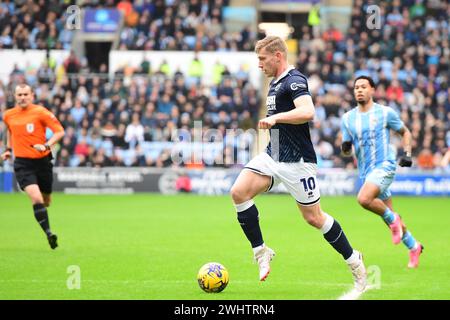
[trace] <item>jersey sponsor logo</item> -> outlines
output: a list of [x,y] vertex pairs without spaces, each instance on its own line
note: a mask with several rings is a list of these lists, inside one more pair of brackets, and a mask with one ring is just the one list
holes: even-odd
[[293,82],[290,86],[291,90],[295,91],[296,90],[300,88],[302,88],[306,89],[306,85],[301,83],[297,83]]
[[33,123],[30,123],[26,124],[26,129],[28,133],[30,133],[34,132],[34,125]]
[[377,137],[376,132],[375,130],[366,130],[368,131],[363,131],[361,136],[359,137],[360,145],[363,146],[371,146],[375,145],[376,137]]
[[266,103],[268,111],[276,110],[276,96],[274,95],[270,96],[268,96],[266,100]]

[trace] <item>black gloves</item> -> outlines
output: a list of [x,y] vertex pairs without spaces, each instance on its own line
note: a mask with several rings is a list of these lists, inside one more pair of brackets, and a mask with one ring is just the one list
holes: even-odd
[[352,149],[352,143],[350,141],[346,141],[342,143],[341,149],[343,152],[344,153],[349,153]]
[[404,167],[411,167],[412,165],[412,158],[409,156],[405,155],[401,157],[399,161],[399,166]]

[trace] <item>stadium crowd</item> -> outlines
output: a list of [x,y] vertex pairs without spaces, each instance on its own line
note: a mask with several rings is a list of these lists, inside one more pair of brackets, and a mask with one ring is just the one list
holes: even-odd
[[[0,111],[13,104],[11,93],[14,84],[25,81],[34,84],[37,102],[46,106],[56,114],[66,129],[67,134],[57,150],[56,164],[60,166],[154,166],[161,167],[174,165],[171,159],[172,129],[185,129],[195,135],[194,121],[202,121],[203,130],[216,129],[226,137],[226,129],[254,128],[260,114],[261,96],[249,82],[246,73],[232,74],[218,63],[214,85],[189,81],[190,75],[168,70],[163,64],[155,71],[148,61],[144,61],[139,69],[135,70],[131,81],[123,81],[125,75],[122,69],[112,80],[104,74],[90,75],[88,66],[72,55],[60,69],[49,61],[43,64],[36,72],[31,74],[17,68],[10,75],[9,83],[0,83]],[[312,125],[312,135],[321,167],[356,167],[353,159],[340,157],[340,116],[355,105],[352,93],[353,78],[364,73],[372,76],[378,84],[374,100],[397,110],[412,132],[414,167],[426,169],[436,168],[444,164],[449,169],[448,149],[450,145],[450,97],[449,76],[450,72],[449,23],[450,6],[446,1],[394,0],[381,5],[381,29],[371,29],[366,24],[366,8],[371,2],[356,0],[352,12],[350,30],[345,34],[332,27],[317,36],[308,25],[302,31],[296,65],[309,79],[310,90],[316,104],[316,118]],[[137,12],[136,25],[128,25],[122,30],[121,49],[165,49],[152,45],[173,42],[161,40],[177,28],[162,29],[161,35],[139,40],[146,27],[152,28],[153,22],[163,24],[173,7],[166,4],[178,1],[136,1],[131,9]],[[186,19],[194,13],[205,21],[221,20],[212,13],[226,1],[210,1],[190,0],[184,9],[177,5],[177,14],[181,17],[187,13]],[[224,158],[233,158],[240,151],[232,134],[223,153],[211,148],[211,161],[193,164],[200,167],[223,165]],[[0,6],[0,18],[9,14],[12,1],[4,1]],[[125,1],[109,4],[130,9]],[[36,17],[35,24],[25,28],[33,30],[41,23]],[[181,18],[170,20],[172,24],[184,23]],[[177,42],[176,49],[187,49],[184,45]],[[393,144],[399,145],[399,138],[393,138]],[[250,139],[243,148],[248,152]],[[23,1],[32,8],[32,1]],[[237,50],[252,49],[240,47],[237,43]],[[38,49],[44,42],[36,42]]]
[[69,4],[64,1],[50,0],[41,0],[37,1],[27,0],[2,0],[0,3],[0,49],[62,49],[66,50],[70,49],[72,39],[73,35],[73,31],[65,28],[65,24],[67,17],[64,13]]
[[[114,8],[123,12],[124,26],[121,31],[119,49],[126,50],[191,50],[214,51],[251,51],[257,35],[247,27],[238,32],[230,32],[226,30],[223,21],[223,10],[228,4],[230,0],[142,0],[138,1],[122,0],[88,0],[77,4],[82,8]],[[0,2],[0,48],[11,49],[70,49],[71,42],[75,32],[69,28],[65,28],[69,15],[66,9],[76,1],[48,0],[33,1],[29,0],[6,0]]]
[[[66,134],[57,153],[56,166],[108,166],[115,165],[138,166],[155,166],[160,167],[172,165],[171,154],[174,143],[182,139],[189,133],[192,140],[199,135],[195,130],[201,129],[205,136],[209,129],[225,138],[226,149],[224,154],[220,142],[214,140],[214,133],[206,142],[211,142],[203,149],[205,164],[195,158],[191,166],[216,165],[234,165],[236,161],[229,158],[240,156],[234,153],[248,153],[250,141],[244,135],[241,140],[231,135],[227,135],[227,129],[249,129],[254,127],[258,115],[260,100],[256,90],[248,80],[248,76],[240,70],[237,74],[232,74],[223,66],[215,65],[217,85],[206,85],[202,82],[193,81],[190,77],[179,72],[172,73],[163,65],[149,77],[148,74],[140,74],[146,67],[146,60],[128,81],[124,80],[126,76],[119,69],[113,80],[109,79],[107,74],[97,74],[81,73],[80,63],[70,55],[63,65],[66,73],[58,77],[46,61],[37,71],[30,73],[17,68],[11,73],[9,84],[3,85],[0,81],[0,103],[2,111],[14,104],[12,93],[15,84],[25,82],[35,84],[36,103],[46,106],[57,116],[66,130]],[[183,135],[179,137],[174,135],[175,129]],[[71,67],[79,73],[70,73]],[[196,126],[196,122],[200,123],[200,127]]]
[[126,12],[125,28],[121,32],[119,48],[125,50],[176,50],[229,51],[251,51],[256,40],[256,33],[251,31],[250,27],[245,27],[239,32],[231,32],[226,30],[223,18],[223,10],[229,4],[229,0],[191,0],[187,1],[177,0],[168,1],[158,0],[154,1],[138,1],[131,4],[126,1],[121,1],[117,6]]
[[[332,26],[319,37],[314,37],[311,28],[305,27],[299,43],[299,53],[297,61],[297,68],[309,76],[310,89],[315,99],[316,111],[317,115],[312,134],[324,167],[355,167],[354,160],[339,157],[339,147],[341,143],[340,126],[340,116],[355,105],[352,94],[353,78],[363,74],[372,76],[378,85],[374,99],[378,103],[390,106],[396,110],[412,132],[413,140],[413,153],[415,166],[428,169],[439,167],[450,145],[450,46],[450,25],[449,21],[450,7],[447,1],[396,0],[380,3],[373,1],[356,0],[353,7],[350,27],[346,35]],[[367,5],[376,4],[380,6],[380,30],[367,24]],[[399,147],[399,140],[394,137],[392,142]]]

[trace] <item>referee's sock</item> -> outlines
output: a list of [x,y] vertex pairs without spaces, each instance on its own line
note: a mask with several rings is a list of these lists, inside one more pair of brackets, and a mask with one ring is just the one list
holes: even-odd
[[38,203],[33,205],[34,214],[37,221],[40,225],[43,230],[47,235],[48,236],[52,235],[50,228],[48,215],[46,207],[42,203]]
[[336,251],[340,253],[346,261],[351,255],[352,257],[353,249],[347,239],[345,234],[342,229],[339,223],[332,217],[324,212],[326,218],[325,222],[321,229],[322,233],[323,233],[324,237]]
[[253,200],[249,200],[240,204],[235,204],[237,212],[237,218],[247,238],[250,242],[253,248],[260,246],[264,243],[259,223],[259,214]]

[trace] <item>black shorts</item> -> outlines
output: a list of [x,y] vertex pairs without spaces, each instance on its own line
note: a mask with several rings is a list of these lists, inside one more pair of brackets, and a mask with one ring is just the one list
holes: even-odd
[[50,154],[43,158],[38,159],[24,158],[15,158],[14,165],[14,170],[17,182],[22,190],[28,185],[37,184],[39,187],[41,192],[49,195],[52,191],[53,176],[53,172],[52,155]]

